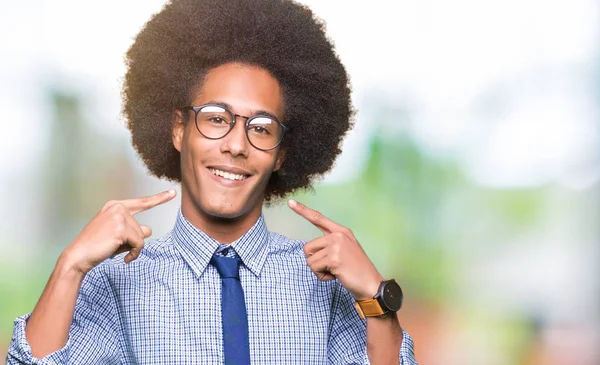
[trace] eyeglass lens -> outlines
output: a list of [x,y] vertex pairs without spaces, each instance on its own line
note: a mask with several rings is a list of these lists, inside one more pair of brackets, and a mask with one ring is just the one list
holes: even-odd
[[[234,117],[233,113],[227,109],[223,107],[215,105],[207,105],[199,109],[196,114],[196,124],[199,131],[208,138],[215,139],[224,137],[231,130]],[[259,115],[248,119],[246,123],[246,130],[248,139],[251,144],[260,149],[272,149],[280,143],[283,133],[283,128],[281,124],[269,117]]]

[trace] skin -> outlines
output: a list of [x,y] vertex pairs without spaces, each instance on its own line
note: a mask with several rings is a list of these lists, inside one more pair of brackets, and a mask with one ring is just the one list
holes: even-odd
[[60,256],[46,286],[27,323],[25,333],[34,357],[41,358],[61,348],[66,344],[78,294],[84,276],[99,263],[111,256],[121,252],[129,251],[124,260],[130,262],[138,257],[144,243],[144,239],[151,235],[150,227],[138,225],[132,215],[169,201],[175,197],[175,191],[168,191],[153,196],[119,201],[109,201],[66,249]]
[[[272,172],[278,170],[283,162],[285,154],[278,148],[267,151],[258,150],[249,143],[245,131],[244,118],[238,118],[234,127],[224,138],[213,140],[203,137],[198,131],[193,121],[193,112],[189,111],[190,122],[185,123],[182,114],[178,111],[172,134],[173,145],[181,154],[182,178],[182,213],[195,226],[222,243],[231,243],[250,229],[260,216],[266,187]],[[202,88],[192,101],[192,105],[197,106],[212,102],[226,103],[236,115],[252,116],[262,111],[275,115],[279,120],[283,120],[283,97],[279,82],[264,69],[236,63],[232,63],[217,67],[210,71],[204,79]],[[216,178],[209,168],[218,166],[220,170],[242,172],[250,177],[233,186],[220,178]]]
[[[336,223],[315,210],[311,209],[296,201],[290,200],[287,205],[295,212],[307,220],[320,230],[324,235],[306,243],[303,248],[309,267],[319,279],[324,281],[337,279],[352,295],[357,300],[372,299],[376,293],[383,278],[366,254],[350,229]],[[398,355],[402,342],[402,330],[397,316],[394,312],[376,317],[367,317],[367,351],[371,364],[399,364]]]
[[[278,148],[268,151],[257,150],[248,142],[244,128],[245,119],[240,119],[228,135],[221,139],[211,140],[204,137],[197,131],[193,122],[185,122],[185,116],[179,111],[174,113],[172,132],[173,146],[181,153],[182,181],[181,205],[184,216],[196,227],[222,243],[232,242],[247,232],[260,216],[266,187],[272,172],[280,168],[286,154]],[[129,251],[124,260],[128,263],[138,258],[145,239],[152,233],[149,227],[139,225],[134,218],[135,214],[173,199],[176,192],[168,191],[153,196],[119,201],[110,201],[63,252],[27,324],[26,336],[35,358],[41,358],[63,347],[67,341],[78,293],[84,277],[97,264],[119,252]],[[288,207],[323,231],[324,236],[308,242],[304,247],[308,265],[320,280],[337,279],[357,300],[368,299],[375,295],[382,277],[364,252],[351,230],[336,223],[314,210],[291,200]],[[228,103],[235,114],[251,116],[261,111],[269,112],[285,123],[282,91],[278,81],[263,68],[233,63],[217,67],[206,75],[199,93],[193,99],[193,106],[213,102]],[[398,319],[394,314],[367,318],[367,351],[372,364],[398,364],[398,355],[402,339],[402,333]],[[234,182],[215,176],[210,169],[214,167],[247,175],[245,180]]]

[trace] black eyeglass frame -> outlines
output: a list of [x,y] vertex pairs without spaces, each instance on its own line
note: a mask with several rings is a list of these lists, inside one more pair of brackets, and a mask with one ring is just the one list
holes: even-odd
[[[183,112],[194,111],[194,121],[196,128],[201,135],[208,139],[215,140],[221,139],[228,135],[234,127],[236,123],[237,117],[246,119],[245,126],[245,132],[248,142],[255,148],[259,150],[266,151],[272,150],[278,147],[282,142],[286,133],[290,131],[291,129],[280,122],[278,119],[271,115],[258,114],[254,116],[249,117],[233,113],[230,109],[223,105],[214,103],[209,103],[198,106],[186,106],[178,108],[177,109]],[[210,137],[201,132],[197,122],[197,117],[200,110],[208,106],[212,106],[221,108],[232,115],[232,121],[229,129],[222,137]],[[282,128],[281,137],[275,146],[267,149],[257,147],[251,140],[248,134],[248,128],[252,119],[268,117],[279,124]]]

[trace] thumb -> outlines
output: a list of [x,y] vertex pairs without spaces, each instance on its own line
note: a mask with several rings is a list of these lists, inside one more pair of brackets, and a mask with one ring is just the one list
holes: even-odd
[[147,226],[143,225],[140,226],[140,227],[142,231],[144,238],[147,238],[151,236],[152,232],[151,228]]

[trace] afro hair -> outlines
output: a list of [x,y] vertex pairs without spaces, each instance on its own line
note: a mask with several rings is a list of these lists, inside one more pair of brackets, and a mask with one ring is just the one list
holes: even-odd
[[152,174],[173,181],[181,181],[180,153],[172,145],[171,132],[175,109],[189,104],[207,72],[220,65],[235,62],[258,66],[267,70],[280,82],[283,92],[285,114],[282,122],[292,130],[286,135],[281,146],[286,152],[286,158],[280,170],[272,174],[265,192],[266,201],[289,194],[298,189],[311,188],[314,179],[330,170],[340,150],[342,139],[352,127],[353,111],[348,76],[325,32],[325,25],[308,8],[293,1],[281,0],[171,0],[148,21],[136,37],[125,58],[127,69],[123,87],[123,112],[132,136],[132,144]]

